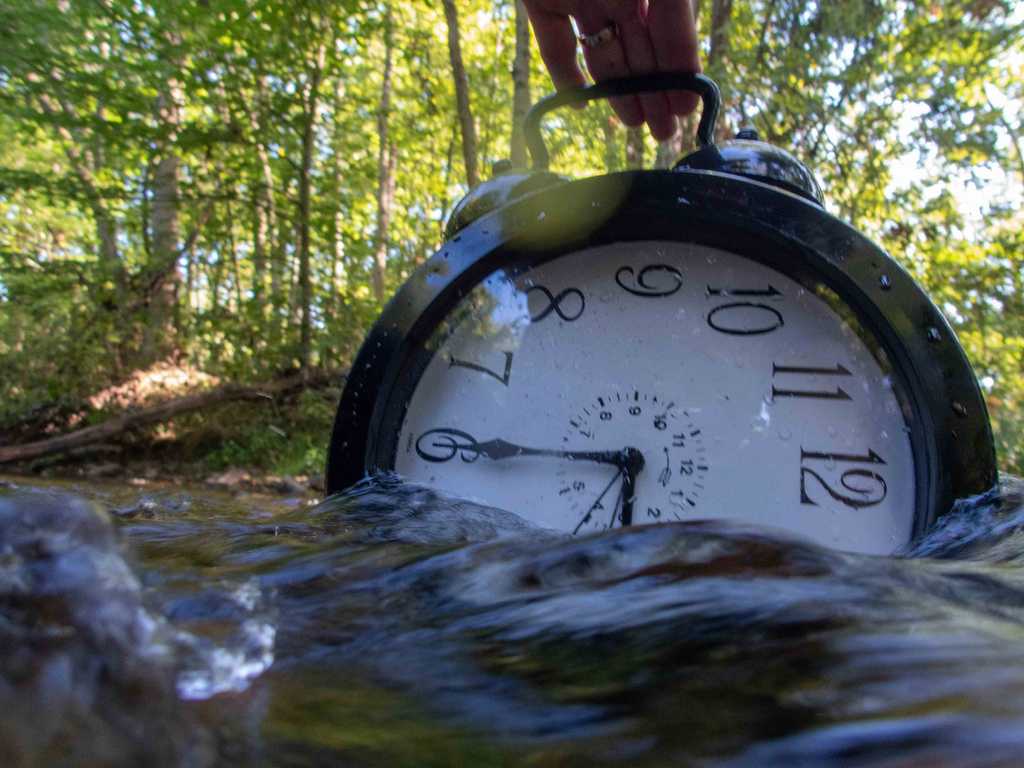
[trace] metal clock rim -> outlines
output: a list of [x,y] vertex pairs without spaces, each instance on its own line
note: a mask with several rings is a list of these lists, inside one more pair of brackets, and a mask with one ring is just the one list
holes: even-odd
[[[383,427],[383,415],[410,353],[422,343],[461,296],[509,259],[510,249],[536,261],[539,253],[555,254],[586,246],[587,208],[602,210],[605,224],[591,229],[590,235],[643,205],[649,211],[674,206],[681,216],[711,221],[726,215],[735,227],[760,230],[800,251],[882,345],[904,382],[915,413],[911,427],[919,492],[913,534],[918,536],[934,517],[947,511],[955,498],[987,490],[996,480],[995,460],[984,401],[969,366],[948,325],[923,292],[897,264],[860,233],[797,196],[760,183],[710,171],[660,172],[640,171],[584,179],[534,193],[470,225],[417,270],[382,313],[356,359],[339,407],[328,454],[327,493],[339,491],[376,469],[390,469],[380,459],[375,437]],[[935,402],[943,397],[960,405],[956,421]],[[977,467],[971,472],[966,465],[967,455]],[[961,435],[968,445],[957,451]],[[960,430],[948,436],[951,422]],[[618,239],[653,239],[645,235]]]

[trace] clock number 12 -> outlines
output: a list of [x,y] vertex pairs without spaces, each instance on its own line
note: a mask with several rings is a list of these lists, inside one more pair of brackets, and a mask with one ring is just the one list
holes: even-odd
[[[872,450],[863,455],[826,452],[805,451],[801,446],[800,488],[801,504],[817,506],[818,502],[810,496],[814,480],[833,499],[850,508],[857,509],[879,505],[887,496],[887,483],[877,469],[881,466],[885,466],[886,462]],[[817,471],[821,466],[820,461],[829,470],[841,464],[866,465],[845,469],[838,479],[838,487],[829,484]]]

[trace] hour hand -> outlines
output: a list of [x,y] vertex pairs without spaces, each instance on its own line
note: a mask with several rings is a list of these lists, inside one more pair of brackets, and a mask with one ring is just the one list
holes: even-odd
[[518,445],[499,438],[483,442],[479,442],[469,434],[460,430],[441,428],[422,433],[416,444],[416,453],[424,460],[437,463],[447,462],[459,454],[463,462],[472,463],[482,456],[492,460],[499,460],[531,456],[544,456],[574,461],[587,461],[608,464],[624,469],[629,463],[630,455],[628,450],[608,451],[577,451],[537,448]]

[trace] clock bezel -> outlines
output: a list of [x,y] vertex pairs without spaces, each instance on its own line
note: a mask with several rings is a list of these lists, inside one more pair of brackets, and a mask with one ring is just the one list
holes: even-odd
[[337,412],[328,453],[326,485],[327,494],[343,490],[373,472],[394,469],[396,439],[412,389],[411,365],[422,366],[431,353],[425,347],[444,318],[473,288],[499,269],[518,271],[582,248],[619,242],[660,240],[697,243],[727,250],[770,267],[803,284],[821,283],[836,293],[883,350],[893,368],[899,400],[910,408],[910,435],[915,468],[916,502],[912,537],[917,537],[960,498],[989,490],[997,480],[994,444],[983,398],[968,360],[944,317],[902,267],[861,234],[808,200],[766,184],[713,171],[630,171],[565,183],[533,193],[477,220],[457,234],[406,281],[370,331],[353,364]]

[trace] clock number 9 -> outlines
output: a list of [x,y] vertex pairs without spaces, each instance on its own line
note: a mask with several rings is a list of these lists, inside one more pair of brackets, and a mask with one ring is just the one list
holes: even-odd
[[680,290],[683,284],[683,276],[678,268],[664,264],[653,264],[643,267],[637,274],[632,266],[623,266],[616,271],[615,280],[620,287],[633,295],[650,298],[671,296]]
[[841,489],[831,486],[816,470],[804,465],[813,461],[824,461],[827,467],[842,463],[885,465],[885,461],[872,450],[865,455],[857,455],[806,451],[801,447],[801,473],[800,482],[801,504],[815,506],[819,504],[808,494],[808,480],[817,482],[831,498],[852,509],[866,508],[880,504],[887,496],[887,485],[885,479],[877,472],[862,467],[847,469],[840,475],[838,482]]

